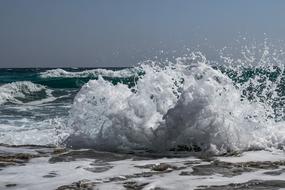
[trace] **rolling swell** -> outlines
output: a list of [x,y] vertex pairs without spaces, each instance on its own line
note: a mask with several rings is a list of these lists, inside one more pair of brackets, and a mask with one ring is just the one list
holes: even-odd
[[130,87],[134,86],[139,76],[143,74],[139,69],[135,68],[129,68],[121,69],[117,68],[115,69],[92,69],[80,71],[73,72],[64,70],[62,69],[56,69],[48,70],[39,74],[39,79],[38,83],[49,86],[55,88],[77,88],[82,86],[90,80],[93,79],[93,80],[97,80],[99,76],[102,76],[104,79],[109,81],[116,85],[116,84],[121,83],[126,84]]

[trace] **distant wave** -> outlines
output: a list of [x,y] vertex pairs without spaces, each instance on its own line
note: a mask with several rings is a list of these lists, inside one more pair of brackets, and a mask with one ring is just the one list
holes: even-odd
[[52,90],[48,89],[44,86],[43,85],[35,84],[29,81],[20,81],[18,82],[14,82],[6,84],[0,86],[0,105],[3,104],[7,103],[22,104],[39,104],[52,101],[56,99],[52,95]]
[[[285,149],[285,87],[285,57],[279,56],[278,52],[265,47],[264,52],[260,49],[261,56],[245,51],[235,59],[230,57],[220,56],[224,61],[216,64],[207,59],[201,52],[194,52],[177,58],[171,62],[148,61],[137,67],[114,71],[105,69],[96,69],[81,71],[67,71],[60,69],[54,69],[32,75],[31,82],[13,82],[0,86],[0,104],[36,104],[54,99],[53,95],[57,97],[69,95],[69,104],[74,97],[73,104],[68,116],[64,115],[63,121],[59,121],[59,131],[53,131],[46,136],[47,130],[35,139],[29,141],[28,136],[37,134],[38,126],[50,127],[57,126],[53,122],[44,124],[36,121],[32,132],[26,131],[19,133],[17,144],[26,143],[63,142],[68,146],[82,148],[92,148],[111,151],[130,150],[149,150],[159,152],[182,149],[217,154],[222,154],[226,152],[265,149]],[[7,142],[13,143],[13,132],[9,133],[1,133]],[[27,137],[26,141],[22,141],[21,136]],[[41,141],[41,135],[47,140]]]
[[138,72],[137,68],[126,68],[128,69],[116,70],[116,71],[105,69],[94,69],[76,72],[72,72],[66,71],[62,69],[54,69],[43,72],[40,73],[40,77],[43,78],[85,78],[102,76],[107,77],[118,78],[122,78],[131,77],[138,74]]

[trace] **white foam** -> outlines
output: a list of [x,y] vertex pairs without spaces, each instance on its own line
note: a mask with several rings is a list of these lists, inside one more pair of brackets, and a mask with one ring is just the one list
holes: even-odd
[[26,144],[33,145],[58,145],[65,139],[66,139],[69,133],[65,128],[63,119],[48,119],[43,121],[37,122],[26,122],[21,125],[23,126],[16,126],[0,124],[0,143],[12,145],[28,145]]
[[[23,190],[29,189],[30,190],[36,190],[41,188],[44,189],[56,189],[58,186],[68,184],[79,180],[83,178],[88,178],[89,172],[83,169],[89,165],[91,161],[90,160],[59,163],[52,164],[48,163],[48,158],[36,158],[38,159],[33,159],[31,163],[25,166],[19,167],[12,167],[8,168],[0,173],[1,177],[1,181],[0,188],[2,189],[6,189],[5,184],[17,183],[16,189]],[[56,176],[56,179],[44,178],[42,177],[47,174],[52,171],[60,174],[60,176]],[[81,167],[77,169],[76,167]]]
[[[90,180],[94,182],[98,182],[99,189],[107,189],[102,187],[100,183],[104,186],[105,182],[114,177],[120,177],[125,178],[124,176],[128,175],[137,174],[143,172],[154,172],[148,168],[145,169],[134,166],[143,166],[149,164],[153,164],[166,163],[170,164],[174,166],[183,166],[183,162],[196,161],[197,159],[191,157],[186,159],[181,159],[177,158],[167,159],[166,158],[154,160],[141,160],[135,161],[131,159],[124,160],[120,161],[108,162],[108,166],[109,165],[113,167],[111,169],[104,172],[96,173],[86,170],[87,169],[96,167],[96,163],[94,163],[95,159],[84,159],[68,162],[59,162],[51,164],[47,162],[49,158],[40,158],[32,159],[31,162],[24,166],[18,167],[11,167],[7,168],[0,172],[0,188],[5,190],[5,184],[17,184],[16,189],[28,189],[30,190],[42,188],[45,189],[55,189],[62,185],[67,185],[80,180],[85,179]],[[58,174],[55,178],[44,178],[42,177],[52,171]],[[115,184],[115,189],[119,188],[123,184]]]
[[[0,171],[0,189],[13,189],[13,187],[6,187],[7,184],[18,184],[14,189],[23,189],[36,190],[40,188],[45,189],[55,189],[62,185],[66,185],[86,179],[96,183],[95,188],[98,189],[124,189],[124,184],[130,182],[135,182],[138,184],[148,184],[142,189],[153,189],[158,188],[175,190],[176,189],[196,189],[202,186],[225,185],[236,183],[244,183],[253,180],[284,180],[285,174],[283,171],[280,175],[266,175],[265,172],[271,172],[277,170],[284,171],[284,167],[280,166],[280,168],[276,169],[269,168],[243,172],[239,175],[229,176],[224,176],[218,173],[201,175],[179,175],[182,171],[193,172],[192,166],[197,165],[207,165],[211,162],[203,162],[189,165],[189,162],[194,161],[198,161],[200,160],[192,157],[185,158],[166,158],[151,160],[134,160],[130,159],[110,162],[97,162],[93,159],[78,159],[75,161],[51,163],[48,162],[49,158],[35,158],[25,165],[16,167],[7,167]],[[185,167],[184,169],[176,170],[168,170],[168,172],[160,172],[158,174],[149,167],[137,167],[153,164],[158,164],[160,163],[165,163],[172,166]],[[85,169],[102,167],[101,163],[111,166],[109,170],[95,173]],[[48,178],[43,177],[51,172],[56,173],[55,177]],[[268,155],[271,153],[260,152],[256,153],[261,157],[265,154]],[[125,180],[109,180],[113,177]],[[142,175],[137,174],[150,173],[150,176]],[[236,159],[233,157],[229,157],[229,159]],[[254,189],[254,183],[252,183],[253,187]],[[207,168],[204,169],[208,172]]]
[[91,138],[94,147],[109,150],[116,149],[149,148],[159,151],[163,151],[181,144],[192,145],[197,145],[203,150],[217,154],[227,151],[274,147],[284,146],[284,123],[277,123],[272,119],[268,119],[268,108],[266,104],[257,101],[251,102],[241,97],[242,93],[227,76],[207,65],[207,59],[199,53],[194,53],[189,56],[176,59],[176,63],[169,63],[163,67],[152,64],[146,64],[141,66],[145,74],[137,82],[136,86],[131,89],[123,84],[113,85],[102,78],[88,82],[80,91],[76,97],[71,111],[69,124],[74,130],[76,134],[83,134]]
[[157,188],[165,188],[173,190],[178,189],[199,189],[199,187],[211,186],[228,185],[231,187],[233,183],[239,184],[240,183],[245,183],[251,180],[284,180],[285,175],[284,174],[284,173],[278,176],[274,176],[266,175],[263,173],[267,171],[265,170],[258,170],[260,171],[252,172],[246,172],[240,175],[239,175],[232,177],[225,177],[221,175],[217,174],[206,176],[197,176],[193,175],[185,176],[179,176],[179,170],[177,173],[176,171],[166,174],[165,174],[161,177],[155,177],[148,179],[144,179],[143,182],[145,183],[149,183],[148,185],[143,188],[146,190],[151,190]]
[[280,150],[276,150],[270,151],[260,150],[262,151],[251,151],[242,153],[240,156],[232,157],[219,157],[217,158],[221,161],[233,163],[246,162],[263,162],[268,161],[272,162],[277,161],[281,161],[285,160],[285,156],[284,151]]

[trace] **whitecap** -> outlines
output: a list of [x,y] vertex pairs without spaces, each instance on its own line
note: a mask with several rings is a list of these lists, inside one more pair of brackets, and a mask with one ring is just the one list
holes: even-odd
[[53,101],[56,99],[52,94],[52,90],[47,88],[44,86],[37,84],[35,84],[29,81],[21,81],[17,82],[14,82],[6,84],[0,86],[0,105],[8,102],[18,104],[26,104],[35,105]]

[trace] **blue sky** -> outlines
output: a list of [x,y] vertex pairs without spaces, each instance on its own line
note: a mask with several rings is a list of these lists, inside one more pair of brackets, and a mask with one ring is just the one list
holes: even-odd
[[157,56],[161,56],[161,50],[174,53],[176,55],[182,54],[185,48],[199,49],[206,54],[213,55],[216,50],[235,42],[241,35],[259,41],[264,40],[265,35],[270,38],[278,40],[285,40],[285,1],[279,0],[272,1],[268,0],[214,0],[146,0],[140,1],[134,0],[13,0],[0,0],[0,67],[93,67],[126,66],[133,65],[140,61]]

